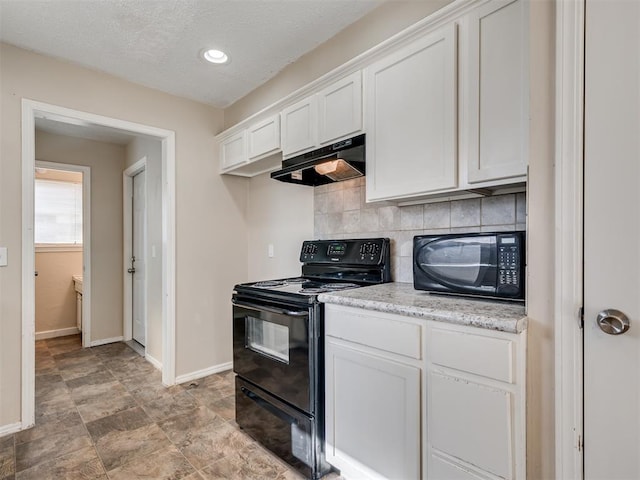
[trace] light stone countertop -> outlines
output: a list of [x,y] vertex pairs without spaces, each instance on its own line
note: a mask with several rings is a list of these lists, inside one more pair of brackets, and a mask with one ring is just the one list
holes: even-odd
[[434,294],[413,289],[413,284],[395,282],[330,293],[322,293],[317,297],[321,302],[397,314],[460,325],[464,325],[513,333],[519,333],[527,328],[527,319],[524,306],[520,304],[476,298],[471,298]]

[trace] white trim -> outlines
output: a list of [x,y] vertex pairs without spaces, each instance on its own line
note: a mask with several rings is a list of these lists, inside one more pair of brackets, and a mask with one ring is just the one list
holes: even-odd
[[17,422],[15,423],[9,424],[1,426],[0,427],[0,437],[18,432],[28,427],[23,427],[21,422]]
[[21,283],[22,297],[21,307],[22,311],[21,382],[21,426],[24,430],[34,425],[35,421],[35,275],[34,222],[34,189],[35,167],[35,121],[33,107],[23,100],[22,105],[22,249],[22,279]]
[[112,343],[120,342],[124,341],[122,336],[117,336],[119,337],[114,337],[96,340],[92,341],[90,345],[88,346],[93,347],[94,347]]
[[162,339],[163,343],[162,352],[163,365],[162,374],[162,381],[164,385],[170,386],[176,384],[176,288],[175,284],[176,272],[176,258],[175,191],[175,133],[171,132],[162,139],[162,275],[163,306],[162,311]]
[[[35,259],[33,228],[33,206],[35,154],[35,118],[45,116],[49,119],[62,122],[109,127],[127,131],[133,134],[149,136],[162,140],[162,211],[163,233],[162,255],[163,265],[163,348],[162,355],[164,360],[162,376],[164,385],[175,385],[175,323],[176,319],[175,304],[175,179],[175,132],[145,125],[66,108],[22,98],[22,146],[22,277],[21,282],[22,300],[21,304],[22,316],[21,367],[21,425],[23,429],[32,426],[35,420],[35,293],[34,267]],[[121,341],[122,337],[99,341],[101,342]],[[87,277],[84,283],[90,282],[90,272],[84,272]],[[83,315],[89,311],[83,300]],[[86,289],[91,290],[87,284]]]
[[231,370],[233,366],[232,362],[228,362],[210,367],[189,373],[177,376],[175,380],[176,380],[176,384],[180,384],[205,377],[214,374],[226,371]]
[[83,251],[83,245],[71,244],[35,244],[35,253],[48,253],[71,252],[78,252]]
[[584,0],[557,1],[556,60],[556,102],[555,239],[555,343],[555,412],[556,478],[579,480],[583,478],[583,452],[579,446],[579,438],[583,437],[583,356],[582,330],[578,323],[578,313],[583,301],[583,164],[584,153],[583,132],[584,110]]
[[35,341],[40,340],[59,337],[73,335],[80,333],[77,327],[69,327],[67,328],[37,332],[35,334]]
[[[82,313],[82,343],[83,347],[88,347],[91,342],[91,248],[91,167],[79,165],[35,160],[35,166],[38,167],[66,171],[78,172],[82,174],[82,195],[83,207],[82,211],[83,221],[83,244],[82,248],[83,256],[83,290]],[[39,253],[44,251],[35,246],[35,251]]]
[[154,366],[157,370],[162,370],[162,363],[154,357],[149,354],[145,352],[145,359]]
[[130,266],[129,260],[132,255],[132,219],[133,177],[137,174],[146,169],[146,156],[145,156],[123,171],[123,290],[123,325],[124,341],[132,340],[132,331],[133,327],[132,318],[132,277],[127,271]]

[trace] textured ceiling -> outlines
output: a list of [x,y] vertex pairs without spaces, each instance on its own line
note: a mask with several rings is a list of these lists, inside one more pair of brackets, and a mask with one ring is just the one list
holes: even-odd
[[[384,0],[0,0],[0,41],[93,68],[146,86],[220,107],[228,106],[274,76],[285,67],[379,5]],[[230,55],[232,61],[228,65],[217,66],[209,64],[198,56],[203,47],[222,49]]]

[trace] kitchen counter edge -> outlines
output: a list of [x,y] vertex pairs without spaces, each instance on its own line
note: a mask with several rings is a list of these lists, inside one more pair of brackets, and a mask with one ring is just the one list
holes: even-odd
[[324,303],[340,305],[430,320],[512,333],[520,333],[526,330],[528,321],[524,305],[500,301],[435,294],[414,289],[411,283],[394,282],[337,292],[323,293],[318,296],[318,300]]

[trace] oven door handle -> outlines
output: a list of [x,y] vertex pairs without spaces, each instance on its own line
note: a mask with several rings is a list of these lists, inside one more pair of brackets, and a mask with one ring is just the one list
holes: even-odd
[[265,311],[277,314],[288,316],[300,317],[309,315],[308,310],[299,311],[295,311],[283,309],[280,309],[268,306],[261,305],[248,302],[239,302],[232,298],[232,303],[237,306],[251,309],[259,311]]

